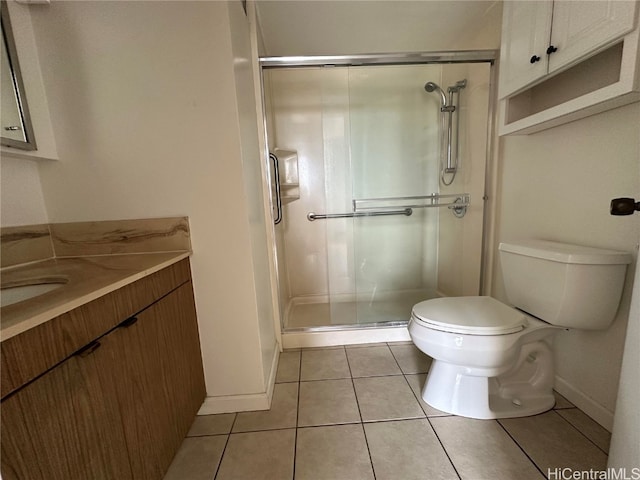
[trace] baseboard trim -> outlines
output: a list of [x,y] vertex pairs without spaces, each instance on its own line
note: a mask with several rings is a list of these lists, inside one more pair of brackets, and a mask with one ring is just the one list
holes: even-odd
[[343,330],[320,332],[292,332],[290,333],[282,332],[283,349],[332,346],[354,344],[406,341],[411,341],[406,325],[401,327],[371,328],[361,329]]
[[276,343],[271,365],[271,371],[267,383],[265,392],[253,394],[235,395],[206,397],[197,415],[207,415],[248,411],[267,410],[270,408],[274,389],[280,350]]
[[568,400],[590,417],[611,433],[613,424],[614,413],[608,410],[604,407],[596,402],[581,391],[577,389],[561,377],[555,376],[555,389]]

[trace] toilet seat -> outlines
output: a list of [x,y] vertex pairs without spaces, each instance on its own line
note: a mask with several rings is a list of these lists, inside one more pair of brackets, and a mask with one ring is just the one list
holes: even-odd
[[472,335],[501,335],[515,333],[524,329],[527,324],[526,316],[521,312],[487,296],[480,296],[476,297],[443,297],[420,302],[413,307],[412,314],[412,319],[428,328],[452,333]]

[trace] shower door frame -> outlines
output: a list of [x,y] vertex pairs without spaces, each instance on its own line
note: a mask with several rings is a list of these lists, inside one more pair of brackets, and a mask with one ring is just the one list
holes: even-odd
[[[269,69],[288,68],[347,66],[417,65],[430,64],[489,63],[489,87],[486,160],[483,202],[484,202],[482,242],[480,264],[480,282],[479,295],[489,294],[489,288],[491,284],[493,253],[487,250],[487,245],[492,244],[488,240],[495,216],[495,202],[489,205],[487,201],[495,198],[496,187],[493,154],[494,156],[495,106],[497,96],[495,64],[499,57],[499,50],[464,50],[458,51],[341,55],[301,56],[259,56],[261,94],[262,98],[263,127],[265,142],[264,162],[269,162],[269,138],[267,128],[267,118],[264,83],[264,71]],[[279,304],[276,327],[280,333],[312,333],[357,330],[367,330],[403,328],[407,325],[408,321],[393,321],[377,323],[307,327],[285,329],[284,325],[285,307]],[[280,282],[278,264],[279,260],[277,248],[274,221],[271,224],[273,243],[272,247],[275,264],[272,271],[272,278],[278,291],[278,302],[280,303]],[[268,167],[265,181],[270,192],[272,181],[271,171]],[[274,203],[273,194],[270,194],[272,208]]]

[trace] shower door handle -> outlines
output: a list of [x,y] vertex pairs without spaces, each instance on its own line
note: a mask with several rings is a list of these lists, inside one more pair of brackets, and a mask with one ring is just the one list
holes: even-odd
[[274,176],[275,192],[276,216],[274,220],[275,225],[279,224],[282,220],[282,204],[280,186],[279,168],[279,164],[277,156],[271,153],[269,155],[270,159],[273,163]]

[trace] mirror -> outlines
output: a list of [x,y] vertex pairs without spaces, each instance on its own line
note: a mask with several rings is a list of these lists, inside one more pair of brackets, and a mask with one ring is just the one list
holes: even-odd
[[36,143],[30,118],[20,69],[6,2],[1,1],[1,10],[2,45],[0,74],[1,85],[0,109],[2,113],[1,120],[1,141],[2,145],[24,150],[36,150]]

